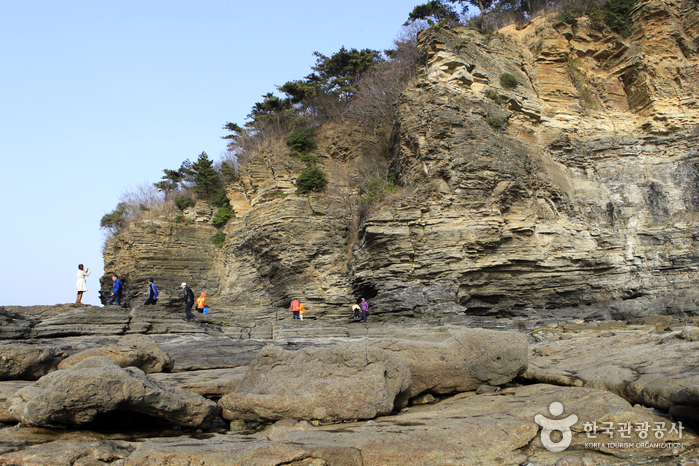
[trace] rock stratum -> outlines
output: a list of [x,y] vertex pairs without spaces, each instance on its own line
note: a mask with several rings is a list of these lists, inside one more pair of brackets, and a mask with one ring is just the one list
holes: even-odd
[[[468,316],[559,316],[621,320],[656,314],[679,314],[697,311],[699,196],[699,15],[694,0],[642,1],[633,9],[634,28],[628,39],[598,31],[583,17],[574,26],[549,18],[537,18],[521,30],[510,26],[490,36],[465,28],[426,30],[419,35],[419,48],[424,60],[415,82],[400,98],[389,149],[391,168],[400,186],[400,191],[359,219],[351,200],[357,193],[353,180],[367,151],[378,150],[379,140],[370,132],[351,125],[327,124],[316,130],[319,157],[330,180],[326,193],[296,196],[294,182],[304,165],[281,143],[271,143],[240,168],[238,181],[226,187],[236,215],[224,228],[226,243],[221,249],[212,244],[211,208],[202,202],[184,212],[187,221],[177,223],[166,218],[136,222],[105,249],[104,301],[114,272],[126,282],[128,304],[145,301],[147,277],[152,276],[164,292],[160,305],[174,305],[180,282],[187,281],[197,294],[203,290],[217,317],[242,338],[271,335],[271,319],[296,297],[306,304],[308,318],[331,319],[350,316],[350,306],[363,296],[371,301],[371,320],[419,319],[444,322]],[[502,88],[499,77],[506,72],[517,78],[516,88]],[[497,118],[503,126],[494,129],[486,119]]]

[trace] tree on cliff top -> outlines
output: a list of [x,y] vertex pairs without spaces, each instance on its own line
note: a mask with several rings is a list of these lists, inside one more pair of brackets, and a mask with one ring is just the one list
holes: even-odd
[[214,166],[214,162],[208,158],[207,152],[202,152],[198,157],[197,161],[193,163],[183,163],[184,173],[189,176],[193,183],[193,191],[208,202],[217,207],[222,207],[228,205],[228,200],[225,192],[222,175]]
[[425,20],[430,26],[444,22],[459,22],[458,14],[449,5],[445,5],[441,0],[433,0],[424,4],[416,6],[410,14],[404,26],[406,26],[418,20]]

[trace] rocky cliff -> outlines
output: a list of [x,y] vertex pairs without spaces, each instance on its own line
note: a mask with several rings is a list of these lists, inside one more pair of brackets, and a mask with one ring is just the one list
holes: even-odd
[[[304,165],[280,142],[271,142],[238,171],[238,180],[226,189],[237,216],[223,228],[227,239],[222,249],[212,245],[211,209],[202,203],[185,212],[184,223],[165,218],[134,224],[106,248],[103,290],[107,291],[113,271],[125,279],[129,303],[145,300],[145,278],[152,276],[164,292],[160,304],[175,307],[180,282],[190,282],[195,292],[206,291],[219,319],[244,338],[265,325],[295,297],[306,303],[310,317],[329,320],[350,315],[350,306],[361,296],[371,299],[371,319],[417,318],[429,320],[457,320],[471,315],[606,318],[622,319],[654,313],[693,313],[699,306],[699,251],[699,129],[699,11],[694,0],[640,0],[633,12],[634,28],[628,39],[611,34],[582,17],[573,26],[550,17],[536,19],[522,29],[510,27],[488,36],[466,28],[427,30],[418,37],[424,61],[415,85],[404,92],[397,105],[398,118],[390,138],[389,155],[400,189],[395,195],[360,218],[352,200],[356,193],[356,174],[367,154],[378,153],[381,137],[348,124],[325,125],[316,132],[320,158],[331,182],[324,194],[296,195],[294,182]],[[505,72],[517,78],[516,87],[503,87],[499,80]]]

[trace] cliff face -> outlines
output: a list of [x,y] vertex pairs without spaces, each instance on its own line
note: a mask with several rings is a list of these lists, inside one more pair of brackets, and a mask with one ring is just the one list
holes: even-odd
[[[176,224],[165,220],[143,222],[122,233],[105,254],[105,270],[125,275],[134,299],[145,292],[145,277],[152,276],[172,294],[181,281],[192,282],[195,292],[206,291],[224,319],[244,337],[297,296],[318,319],[349,315],[349,307],[360,295],[371,299],[373,318],[455,318],[466,315],[562,315],[620,317],[657,312],[695,311],[697,307],[699,216],[699,12],[694,1],[640,1],[633,13],[635,28],[627,40],[599,31],[583,18],[574,26],[541,17],[521,30],[509,28],[488,36],[464,28],[423,31],[419,45],[426,62],[416,85],[402,94],[390,146],[391,166],[402,188],[392,200],[362,219],[357,232],[353,185],[365,153],[378,153],[379,139],[347,126],[322,127],[317,136],[321,159],[331,183],[323,195],[296,196],[293,181],[304,166],[281,145],[266,147],[240,171],[239,181],[227,188],[237,217],[224,228],[228,240],[221,250],[208,241],[214,230],[204,205],[185,214],[193,223]],[[506,89],[499,83],[502,73],[514,75],[519,85]]]

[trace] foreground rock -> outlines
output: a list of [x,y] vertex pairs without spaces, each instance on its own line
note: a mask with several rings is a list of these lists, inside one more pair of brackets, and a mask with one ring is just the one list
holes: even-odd
[[444,327],[436,329],[413,329],[405,332],[401,339],[387,339],[379,341],[375,345],[405,357],[409,362],[412,381],[410,398],[426,391],[437,394],[447,394],[475,390],[480,386],[485,384],[495,386],[507,383],[527,369],[528,344],[525,336],[521,333],[457,327]]
[[234,391],[247,372],[248,367],[236,367],[236,368],[201,370],[170,373],[154,373],[149,375],[157,381],[163,381],[167,383],[201,395],[208,398],[219,398]]
[[0,346],[0,380],[36,380],[52,371],[56,369],[61,362],[66,356],[64,352],[54,347],[44,347],[24,345],[9,345],[5,346]]
[[675,416],[686,419],[699,419],[699,396],[694,395],[699,389],[699,370],[693,357],[699,350],[699,342],[693,338],[697,331],[682,328],[675,331],[664,333],[631,330],[613,332],[573,334],[572,338],[532,346],[530,350],[529,368],[523,377],[539,382],[604,389],[617,394],[632,402],[669,411]]
[[21,452],[12,452],[2,455],[2,463],[8,465],[38,466],[53,465],[99,465],[104,464],[117,465],[124,464],[124,460],[129,454],[122,442],[95,440],[91,441],[72,439],[74,440],[60,440],[46,444],[42,444],[31,446]]
[[[287,464],[314,465],[400,466],[433,464],[517,466],[529,461],[536,465],[576,465],[683,464],[697,455],[697,437],[686,430],[681,434],[667,432],[650,447],[632,430],[629,439],[621,440],[619,430],[612,430],[612,438],[598,431],[595,438],[589,437],[584,425],[610,423],[616,427],[628,422],[672,425],[671,421],[642,408],[635,408],[616,395],[594,389],[537,384],[529,386],[507,388],[494,395],[461,394],[436,404],[410,408],[407,412],[366,422],[346,423],[313,427],[306,421],[282,420],[260,432],[196,435],[174,438],[154,437],[131,441],[119,436],[92,436],[77,442],[75,433],[64,431],[45,432],[39,445],[18,449],[28,441],[22,434],[30,428],[7,428],[0,431],[7,444],[19,450],[0,454],[0,464],[73,464],[44,461],[53,458],[71,458],[70,449],[87,452],[85,464],[162,465],[204,464],[211,466],[238,464],[271,465]],[[537,415],[560,420],[574,414],[579,418],[572,428],[571,444],[562,452],[550,452],[542,446],[540,426],[533,419]],[[552,402],[562,403],[565,411],[559,416],[550,415],[549,409]]]
[[10,416],[25,425],[38,426],[57,424],[68,425],[78,425],[90,423],[100,414],[118,410],[142,413],[186,427],[208,427],[219,411],[216,404],[198,395],[150,378],[142,370],[132,367],[123,369],[108,358],[97,356],[82,361],[70,369],[52,372],[32,385],[20,390],[6,402]]
[[17,391],[33,383],[29,381],[2,381],[0,384],[0,423],[16,423],[15,419],[9,414],[6,403],[9,398],[14,396]]
[[333,420],[370,419],[406,406],[410,389],[411,379],[408,363],[404,358],[393,353],[358,342],[341,344],[327,348],[306,348],[296,351],[289,351],[267,345],[252,363],[247,373],[234,392],[222,397],[219,403],[223,410],[222,415],[226,420],[276,420],[280,419]]
[[122,337],[117,344],[104,347],[89,349],[68,357],[58,365],[58,369],[68,369],[85,359],[95,356],[105,356],[122,367],[137,367],[146,373],[169,372],[173,369],[174,363],[171,357],[157,345],[153,339],[144,335],[133,334]]

